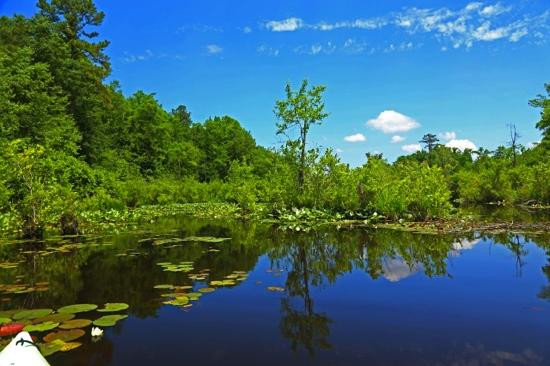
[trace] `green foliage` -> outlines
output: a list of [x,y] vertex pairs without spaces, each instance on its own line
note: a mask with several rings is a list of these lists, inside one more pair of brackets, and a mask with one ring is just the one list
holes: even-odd
[[534,100],[529,101],[529,104],[534,107],[542,109],[541,114],[541,118],[536,127],[540,129],[543,133],[544,141],[545,145],[550,143],[550,83],[545,84],[545,88],[547,95],[546,97],[542,94],[538,95]]
[[279,121],[276,126],[277,128],[277,134],[283,134],[288,136],[289,130],[298,126],[299,132],[299,137],[296,141],[298,145],[299,155],[299,160],[298,180],[299,186],[301,189],[305,181],[307,136],[311,125],[320,124],[328,115],[324,110],[323,94],[326,89],[326,86],[313,86],[308,89],[308,81],[304,79],[298,91],[293,91],[290,84],[288,82],[285,89],[286,95],[286,99],[276,101],[274,112]]
[[[445,217],[452,212],[452,204],[499,202],[544,205],[550,204],[549,120],[550,110],[549,97],[541,95],[529,103],[542,111],[537,127],[543,132],[543,143],[529,150],[514,143],[512,148],[500,147],[495,150],[461,151],[439,145],[435,134],[425,134],[421,141],[428,149],[400,158],[391,165],[380,155],[367,154],[367,163],[355,168],[343,163],[331,149],[307,147],[311,126],[321,124],[327,116],[323,98],[325,86],[310,86],[306,79],[296,91],[287,83],[284,98],[275,102],[276,132],[289,138],[279,150],[261,148],[238,120],[227,116],[210,118],[202,123],[193,120],[185,104],[167,112],[154,95],[139,90],[129,97],[124,95],[118,82],[104,82],[111,72],[106,50],[108,42],[101,39],[96,31],[105,17],[92,0],[38,0],[38,14],[29,18],[18,16],[0,18],[0,201],[0,231],[14,230],[27,236],[40,236],[44,229],[59,226],[62,217],[75,217],[86,225],[101,223],[109,226],[154,220],[160,215],[182,213],[210,217],[271,217],[287,223],[333,219],[367,219],[371,222],[386,219],[427,219]],[[292,136],[295,127],[299,135]]]

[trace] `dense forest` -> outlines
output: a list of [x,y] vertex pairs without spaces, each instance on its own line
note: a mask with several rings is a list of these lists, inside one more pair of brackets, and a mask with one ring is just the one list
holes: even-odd
[[327,117],[323,101],[324,86],[311,86],[305,81],[297,90],[288,85],[284,98],[273,103],[277,132],[289,139],[278,150],[260,147],[238,121],[228,116],[215,117],[202,122],[194,121],[185,105],[166,111],[153,95],[140,91],[125,97],[118,82],[106,82],[112,69],[106,52],[109,42],[101,39],[98,32],[105,15],[89,0],[38,0],[38,12],[32,17],[0,17],[0,229],[20,228],[25,235],[38,235],[47,225],[78,220],[82,212],[117,210],[121,211],[141,206],[199,202],[234,202],[245,216],[261,207],[273,214],[296,207],[316,209],[343,215],[380,215],[392,219],[427,219],[448,216],[458,205],[487,203],[549,205],[550,195],[550,85],[545,86],[547,95],[539,95],[528,103],[542,112],[537,126],[544,136],[539,144],[530,148],[520,145],[514,127],[510,129],[510,144],[494,150],[461,151],[438,144],[437,137],[431,134],[423,135],[424,150],[389,162],[380,154],[366,154],[365,164],[351,169],[331,149],[311,148],[307,145],[308,132]]

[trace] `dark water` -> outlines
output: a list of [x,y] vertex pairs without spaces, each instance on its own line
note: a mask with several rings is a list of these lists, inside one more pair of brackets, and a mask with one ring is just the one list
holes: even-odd
[[[81,303],[127,302],[129,317],[106,331],[102,340],[92,343],[88,334],[80,340],[85,344],[76,350],[52,355],[48,359],[52,365],[443,365],[550,365],[550,301],[550,235],[533,238],[506,234],[493,237],[465,237],[421,235],[389,231],[327,230],[297,234],[281,232],[267,226],[237,223],[198,221],[179,218],[133,233],[38,243],[13,243],[0,246],[2,261],[22,261],[17,268],[0,269],[0,279],[2,284],[49,282],[48,291],[3,296],[2,309],[52,307]],[[235,271],[247,271],[248,279],[205,294],[188,309],[164,304],[163,291],[152,288],[158,284],[193,285],[195,290],[206,285],[211,280],[221,280]],[[191,235],[233,238],[220,244],[184,243],[155,246],[138,240],[145,238],[182,238]],[[193,272],[165,272],[157,262],[183,262],[193,262]],[[79,240],[86,246],[44,256],[35,252]],[[190,280],[189,276],[206,269],[210,270],[208,281]],[[267,286],[283,287],[285,292],[268,292]],[[85,314],[92,319],[99,315]]]

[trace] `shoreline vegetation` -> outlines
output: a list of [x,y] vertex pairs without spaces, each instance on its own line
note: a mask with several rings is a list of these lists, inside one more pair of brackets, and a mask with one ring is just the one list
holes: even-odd
[[[236,220],[275,226],[280,230],[306,233],[325,227],[334,227],[340,230],[357,229],[381,229],[401,231],[423,234],[466,234],[470,233],[491,234],[503,233],[540,235],[550,233],[550,207],[491,207],[489,211],[500,213],[494,218],[477,210],[473,212],[457,212],[444,219],[434,219],[419,221],[392,220],[377,214],[368,217],[364,214],[351,212],[346,215],[324,211],[304,209],[292,209],[275,213],[260,205],[256,211],[243,215],[241,210],[236,204],[220,203],[190,203],[159,206],[145,206],[134,209],[87,212],[79,213],[77,220],[80,225],[77,232],[72,235],[109,234],[135,230],[147,225],[172,217],[186,217],[209,220]],[[57,222],[46,225],[44,232],[56,236],[62,231]],[[5,230],[4,235],[15,237],[21,236],[21,232]],[[533,219],[534,214],[541,214],[543,218]],[[510,210],[511,216],[498,210]]]
[[274,102],[275,131],[285,140],[279,148],[270,149],[260,146],[238,121],[228,116],[210,118],[203,122],[194,121],[184,103],[169,111],[162,107],[154,95],[140,91],[126,97],[117,81],[107,82],[112,67],[105,52],[110,42],[99,39],[98,30],[105,16],[92,1],[40,0],[33,17],[0,17],[0,226],[0,236],[12,234],[27,238],[39,238],[54,226],[64,234],[77,234],[96,228],[122,227],[127,223],[151,221],[163,216],[181,214],[210,218],[216,216],[260,220],[298,231],[326,223],[436,232],[448,230],[548,230],[548,221],[518,223],[515,219],[499,222],[468,215],[463,211],[472,205],[485,205],[496,202],[505,207],[524,205],[543,208],[550,206],[550,84],[545,85],[546,95],[538,95],[528,103],[542,112],[536,126],[543,134],[540,143],[522,146],[514,124],[501,133],[509,136],[509,143],[492,151],[482,148],[475,151],[452,148],[440,144],[436,134],[426,133],[419,141],[425,149],[390,162],[381,154],[365,152],[365,163],[357,168],[344,163],[331,148],[313,147],[308,141],[311,129],[323,123],[328,115],[324,102],[325,86],[311,85],[305,79],[296,90],[287,83],[283,98]]

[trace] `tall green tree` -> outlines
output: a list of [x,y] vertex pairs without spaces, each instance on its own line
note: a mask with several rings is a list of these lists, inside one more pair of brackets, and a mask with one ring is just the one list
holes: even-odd
[[306,161],[306,150],[308,133],[312,125],[319,124],[328,116],[324,109],[325,105],[323,99],[323,94],[327,87],[321,85],[308,88],[309,84],[307,80],[303,80],[302,84],[298,91],[293,91],[289,82],[286,86],[286,99],[276,101],[274,112],[279,121],[276,124],[277,130],[277,134],[283,134],[288,136],[289,131],[297,127],[299,130],[299,136],[297,140],[299,152],[299,162],[298,183],[301,190],[305,181]]
[[[101,127],[104,116],[110,112],[105,106],[108,99],[108,89],[103,82],[110,72],[109,58],[104,51],[110,42],[104,40],[96,41],[99,34],[94,28],[100,26],[104,19],[104,13],[98,10],[92,0],[38,0],[39,12],[35,18],[35,22],[41,27],[41,40],[37,46],[39,50],[38,55],[45,62],[49,64],[56,81],[68,95],[69,105],[69,111],[73,116],[82,135],[81,152],[89,163],[97,160],[102,143],[98,131]],[[58,52],[59,39],[68,50],[68,54]]]
[[436,135],[430,133],[426,134],[425,134],[419,142],[425,145],[425,147],[428,149],[428,153],[431,153],[439,141],[439,140]]
[[542,131],[543,135],[543,141],[546,145],[550,145],[550,83],[546,83],[545,87],[547,95],[539,94],[536,98],[529,101],[530,105],[537,108],[541,108],[541,117],[540,121],[535,126]]

